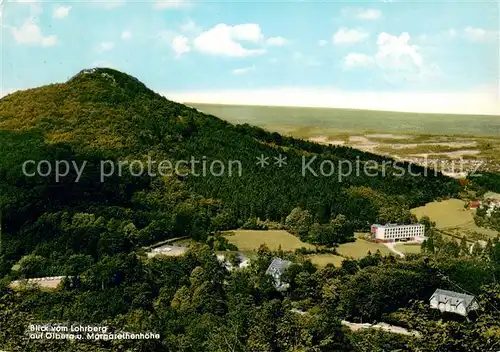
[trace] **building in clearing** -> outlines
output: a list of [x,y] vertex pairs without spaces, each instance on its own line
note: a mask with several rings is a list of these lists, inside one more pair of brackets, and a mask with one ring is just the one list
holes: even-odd
[[476,209],[480,207],[481,207],[481,202],[479,201],[471,201],[470,203],[469,201],[468,208],[471,209]]
[[452,291],[437,289],[431,297],[430,300],[430,304],[431,308],[438,309],[442,312],[449,312],[459,314],[466,317],[468,313],[479,308],[478,304],[475,297],[470,295],[459,293]]
[[475,242],[469,247],[469,252],[472,254],[475,248],[479,248],[483,249],[487,246],[487,242],[483,240],[479,240]]
[[371,233],[372,239],[385,242],[413,241],[422,241],[425,237],[425,226],[422,224],[405,224],[407,225],[389,224],[384,225],[376,224],[371,225]]
[[292,262],[285,260],[280,259],[282,258],[274,258],[265,273],[272,276],[274,280],[274,286],[278,291],[282,291],[286,290],[289,286],[289,284],[282,282],[281,277],[286,270],[292,263]]
[[237,256],[239,260],[239,263],[237,267],[235,267],[231,264],[225,254],[217,254],[216,256],[218,260],[222,263],[224,263],[224,266],[230,271],[236,268],[243,268],[248,267],[250,264],[249,258],[248,260],[243,253],[237,253]]
[[66,278],[66,276],[57,276],[53,277],[44,277],[24,279],[16,280],[11,282],[10,285],[11,288],[26,287],[50,288],[54,289],[58,287],[62,280]]
[[180,256],[184,254],[187,250],[187,249],[188,248],[184,247],[169,245],[165,245],[158,247],[154,248],[149,252],[147,253],[148,257],[153,257],[158,255],[175,256]]

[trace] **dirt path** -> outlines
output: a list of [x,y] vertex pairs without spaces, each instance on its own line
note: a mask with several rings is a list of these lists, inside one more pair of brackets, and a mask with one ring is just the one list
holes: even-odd
[[403,258],[405,257],[405,255],[404,253],[400,251],[395,248],[395,243],[393,242],[387,242],[389,243],[384,243],[389,250],[390,250],[397,255]]
[[376,328],[391,332],[392,333],[408,335],[418,336],[421,334],[416,331],[409,331],[408,329],[396,326],[381,322],[382,323],[372,324],[364,323],[364,324],[348,322],[342,319],[341,324],[348,327],[352,331],[357,331],[361,329]]

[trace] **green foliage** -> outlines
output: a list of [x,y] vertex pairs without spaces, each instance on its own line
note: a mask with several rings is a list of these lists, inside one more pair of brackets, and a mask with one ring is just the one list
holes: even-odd
[[[360,260],[344,260],[341,267],[318,270],[311,264],[281,250],[274,252],[262,246],[248,268],[229,271],[215,256],[214,251],[238,250],[217,232],[240,227],[262,228],[283,226],[300,238],[319,245],[331,246],[352,240],[354,230],[366,230],[373,221],[414,222],[407,209],[435,199],[457,195],[459,183],[442,175],[415,176],[395,174],[395,166],[389,166],[385,175],[350,174],[341,179],[301,174],[302,158],[306,156],[322,161],[383,162],[388,159],[346,147],[323,146],[269,132],[247,125],[236,126],[161,97],[130,76],[108,68],[81,72],[67,82],[11,94],[0,100],[0,203],[3,218],[0,299],[0,349],[36,351],[289,351],[362,351],[372,341],[382,348],[398,348],[400,341],[388,342],[386,335],[370,338],[343,332],[340,321],[345,318],[374,321],[407,306],[410,299],[426,300],[435,288],[447,282],[437,272],[473,291],[496,297],[496,289],[484,291],[481,286],[494,283],[500,260],[498,241],[490,244],[479,257],[465,257],[464,245],[451,244],[436,235],[426,245],[426,255],[439,264],[434,268],[419,257],[402,260],[375,254]],[[207,160],[239,160],[244,168],[241,176],[133,176],[126,172],[100,180],[100,163],[104,158],[115,164],[125,160],[189,160],[193,156]],[[98,341],[79,344],[62,341],[29,341],[24,334],[25,325],[35,321],[54,322],[60,321],[106,324],[117,330],[159,332],[160,341]],[[79,182],[74,182],[78,174],[73,170],[63,179],[23,175],[21,168],[24,160],[88,162]],[[158,242],[185,236],[205,244],[193,247],[182,257],[147,258],[136,249]],[[33,289],[14,292],[6,286],[15,275],[23,277],[69,275],[58,290],[47,292]],[[295,260],[284,276],[290,286],[287,292],[278,292],[266,270],[274,257]],[[272,159],[280,154],[287,157],[287,168],[262,169],[254,163],[260,154]],[[426,170],[419,166],[403,164],[415,174]],[[8,272],[14,263],[18,263],[18,272]],[[487,332],[495,338],[495,330]]]

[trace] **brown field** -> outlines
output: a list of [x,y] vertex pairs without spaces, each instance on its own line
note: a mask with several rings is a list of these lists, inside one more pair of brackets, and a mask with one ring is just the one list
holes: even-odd
[[309,248],[315,248],[315,246],[303,242],[297,237],[284,230],[269,230],[265,231],[259,230],[233,230],[234,235],[225,235],[226,238],[233,244],[237,246],[239,250],[244,252],[247,251],[257,250],[262,244],[266,244],[271,250],[278,250],[281,245],[281,250],[288,251],[294,251],[294,250],[302,247]]
[[446,233],[460,237],[465,236],[472,240],[482,239],[490,237],[494,237],[499,233],[496,231],[480,227],[478,227],[475,223],[473,218],[475,210],[464,209],[464,201],[457,199],[450,199],[445,201],[428,203],[424,206],[412,209],[411,212],[419,219],[424,216],[428,216],[432,221],[436,222],[436,227]]

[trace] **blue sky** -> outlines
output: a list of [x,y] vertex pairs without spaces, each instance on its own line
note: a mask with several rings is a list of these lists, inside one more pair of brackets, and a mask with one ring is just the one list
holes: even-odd
[[287,105],[291,102],[296,105],[352,107],[413,111],[419,110],[497,113],[499,109],[498,90],[499,81],[498,4],[494,2],[414,2],[380,1],[350,2],[276,1],[270,2],[164,0],[160,1],[39,1],[20,0],[2,3],[2,93],[66,80],[81,69],[99,66],[117,68],[138,78],[154,90],[180,101],[230,102]]

